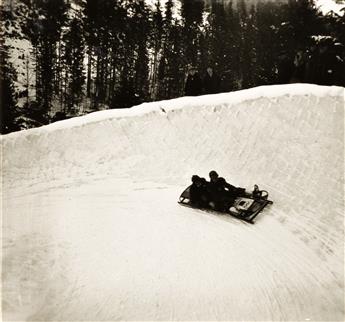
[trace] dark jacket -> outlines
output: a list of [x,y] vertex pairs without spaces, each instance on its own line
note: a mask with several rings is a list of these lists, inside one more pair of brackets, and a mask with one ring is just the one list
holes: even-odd
[[218,177],[216,181],[210,181],[209,184],[209,189],[212,191],[217,192],[228,191],[232,192],[235,191],[236,187],[232,186],[231,184],[227,183],[225,179],[221,177]]
[[203,80],[203,90],[205,94],[212,94],[219,93],[220,91],[220,79],[214,72],[211,77],[207,72]]
[[336,54],[329,49],[324,49],[324,51],[317,51],[312,54],[307,62],[307,82],[316,84],[321,85],[338,85],[343,86],[345,82],[341,81],[344,79],[344,66],[342,62],[338,58]]
[[245,194],[245,189],[236,187],[226,182],[225,178],[219,177],[216,181],[212,182],[212,181],[208,183],[208,187],[212,201],[215,203],[216,210],[221,210],[221,211],[225,210],[231,206],[236,198]]
[[202,179],[200,185],[195,184],[194,182],[190,187],[190,191],[189,189],[190,195],[190,201],[192,205],[199,207],[207,207],[209,200],[209,192],[207,186],[208,184],[205,179]]
[[277,84],[289,84],[291,79],[294,72],[295,67],[292,59],[286,56],[282,56],[281,58],[280,56],[277,66]]
[[202,83],[199,75],[197,73],[193,75],[189,74],[185,85],[185,95],[188,96],[197,96],[202,94]]

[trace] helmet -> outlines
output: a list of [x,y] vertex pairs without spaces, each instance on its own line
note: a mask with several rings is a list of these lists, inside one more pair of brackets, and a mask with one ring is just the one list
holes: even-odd
[[199,182],[200,181],[200,177],[197,175],[193,175],[191,179],[193,183]]
[[210,177],[214,176],[218,177],[218,173],[216,171],[212,170],[213,171],[210,171],[209,175]]

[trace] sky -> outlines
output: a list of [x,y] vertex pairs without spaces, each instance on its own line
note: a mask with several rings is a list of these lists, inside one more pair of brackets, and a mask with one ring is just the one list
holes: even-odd
[[335,1],[331,0],[316,0],[316,4],[321,7],[320,8],[323,13],[326,13],[332,10],[333,11],[336,13],[341,14],[345,14],[340,10],[343,9],[345,7],[345,3],[343,4],[337,4]]

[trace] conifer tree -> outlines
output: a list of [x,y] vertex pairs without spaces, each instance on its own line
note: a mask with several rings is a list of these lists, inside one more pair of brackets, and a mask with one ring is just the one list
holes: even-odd
[[[0,116],[0,133],[4,134],[19,130],[20,128],[18,124],[16,119],[19,115],[19,111],[16,104],[15,87],[14,89],[13,74],[14,72],[9,63],[3,57],[4,54],[2,50],[1,54],[0,71],[0,103],[1,107]],[[6,67],[3,66],[6,65]]]
[[[305,47],[306,44],[309,44],[309,40],[312,35],[319,34],[322,29],[322,24],[319,19],[320,18],[320,14],[317,10],[313,0],[288,0],[288,4],[286,8],[286,22],[284,26],[285,27],[280,30],[285,34],[281,34],[281,38],[284,42],[284,46],[291,56],[295,54],[297,49],[298,50]],[[284,10],[281,11],[282,16],[284,16]]]
[[16,36],[10,33],[14,26],[14,18],[10,9],[12,9],[0,4],[0,107],[0,133],[5,134],[20,129],[16,124],[17,108],[15,98],[15,93],[14,82],[16,79],[16,72],[10,62],[9,55],[10,45],[6,44],[6,39]]
[[172,0],[168,0],[165,5],[164,17],[162,26],[163,30],[162,35],[162,52],[159,64],[158,77],[159,82],[158,87],[159,88],[158,97],[160,99],[166,99],[170,97],[169,93],[170,89],[169,88],[171,81],[171,70],[173,62],[172,63],[173,49],[173,21],[172,12],[173,4]]
[[284,51],[284,44],[281,44],[281,40],[278,35],[280,29],[285,20],[281,13],[284,12],[280,4],[268,3],[258,3],[256,14],[257,37],[256,46],[257,61],[256,68],[256,77],[255,84],[258,85],[271,84],[276,83],[278,58]]
[[57,60],[57,45],[60,39],[63,28],[67,20],[68,3],[63,0],[50,1],[42,0],[38,0],[34,2],[27,1],[22,0],[26,7],[22,12],[22,28],[28,40],[30,40],[34,48],[34,59],[36,63],[36,100],[43,114],[49,114],[54,93],[54,81],[56,74],[58,74],[56,62]]
[[226,50],[226,56],[224,59],[224,67],[223,72],[219,71],[219,73],[223,75],[223,79],[222,82],[223,86],[222,90],[227,91],[236,90],[241,88],[241,82],[239,82],[240,68],[240,55],[241,33],[241,29],[240,18],[238,13],[238,9],[235,9],[233,2],[229,2],[225,8],[226,12],[226,37],[227,41]]
[[158,82],[158,71],[162,48],[163,28],[163,17],[160,0],[156,1],[154,10],[152,14],[152,30],[150,39],[150,48],[152,53],[152,57],[150,67],[150,94],[152,100],[157,100]]
[[164,74],[166,87],[165,90],[165,98],[172,98],[177,97],[182,95],[184,90],[185,72],[185,60],[183,56],[184,52],[183,43],[180,41],[183,36],[183,31],[182,27],[176,19],[172,19],[169,36],[165,45],[166,45],[164,53],[165,65],[165,69]]
[[202,48],[201,43],[202,41],[201,26],[203,22],[203,18],[204,6],[205,4],[203,0],[181,0],[181,15],[183,23],[183,38],[184,56],[186,65],[191,64],[196,66],[201,67],[201,54]]
[[246,20],[247,22],[245,32],[245,50],[247,51],[246,72],[246,80],[244,84],[245,88],[253,87],[258,84],[258,80],[260,75],[260,69],[258,66],[258,41],[257,17],[257,13],[256,6],[253,4],[249,10],[248,16]]
[[140,0],[136,2],[135,1],[134,12],[132,19],[135,27],[134,35],[136,39],[134,74],[134,89],[139,101],[142,102],[147,100],[149,96],[149,56],[148,52],[149,40],[149,35],[151,32],[151,25],[149,21],[150,17],[148,9],[144,1]]
[[[18,108],[16,102],[16,95],[15,91],[14,82],[16,78],[16,72],[12,66],[9,60],[9,55],[8,46],[4,44],[4,41],[0,41],[0,104],[1,108],[0,113],[0,133],[4,134],[19,130],[20,129],[16,119],[19,114]],[[0,34],[4,35],[2,27]],[[3,12],[0,17],[4,17]]]
[[68,111],[73,107],[75,107],[82,101],[84,85],[85,76],[84,71],[84,53],[85,49],[84,44],[83,27],[80,18],[77,16],[70,21],[69,28],[65,35],[63,39],[64,43],[64,62],[66,66],[66,89],[65,98]]

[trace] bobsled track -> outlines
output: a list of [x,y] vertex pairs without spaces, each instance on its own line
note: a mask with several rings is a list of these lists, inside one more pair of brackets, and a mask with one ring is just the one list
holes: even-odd
[[[176,320],[280,321],[344,321],[344,88],[313,86],[304,83],[277,86],[265,86],[237,92],[149,103],[126,110],[108,110],[38,128],[2,136],[3,169],[2,204],[2,320],[55,321]],[[212,168],[231,183],[250,190],[255,183],[269,192],[274,204],[269,206],[257,217],[255,226],[224,215],[213,214],[180,206],[177,202],[179,195],[190,182],[191,175],[196,174],[206,177]]]

